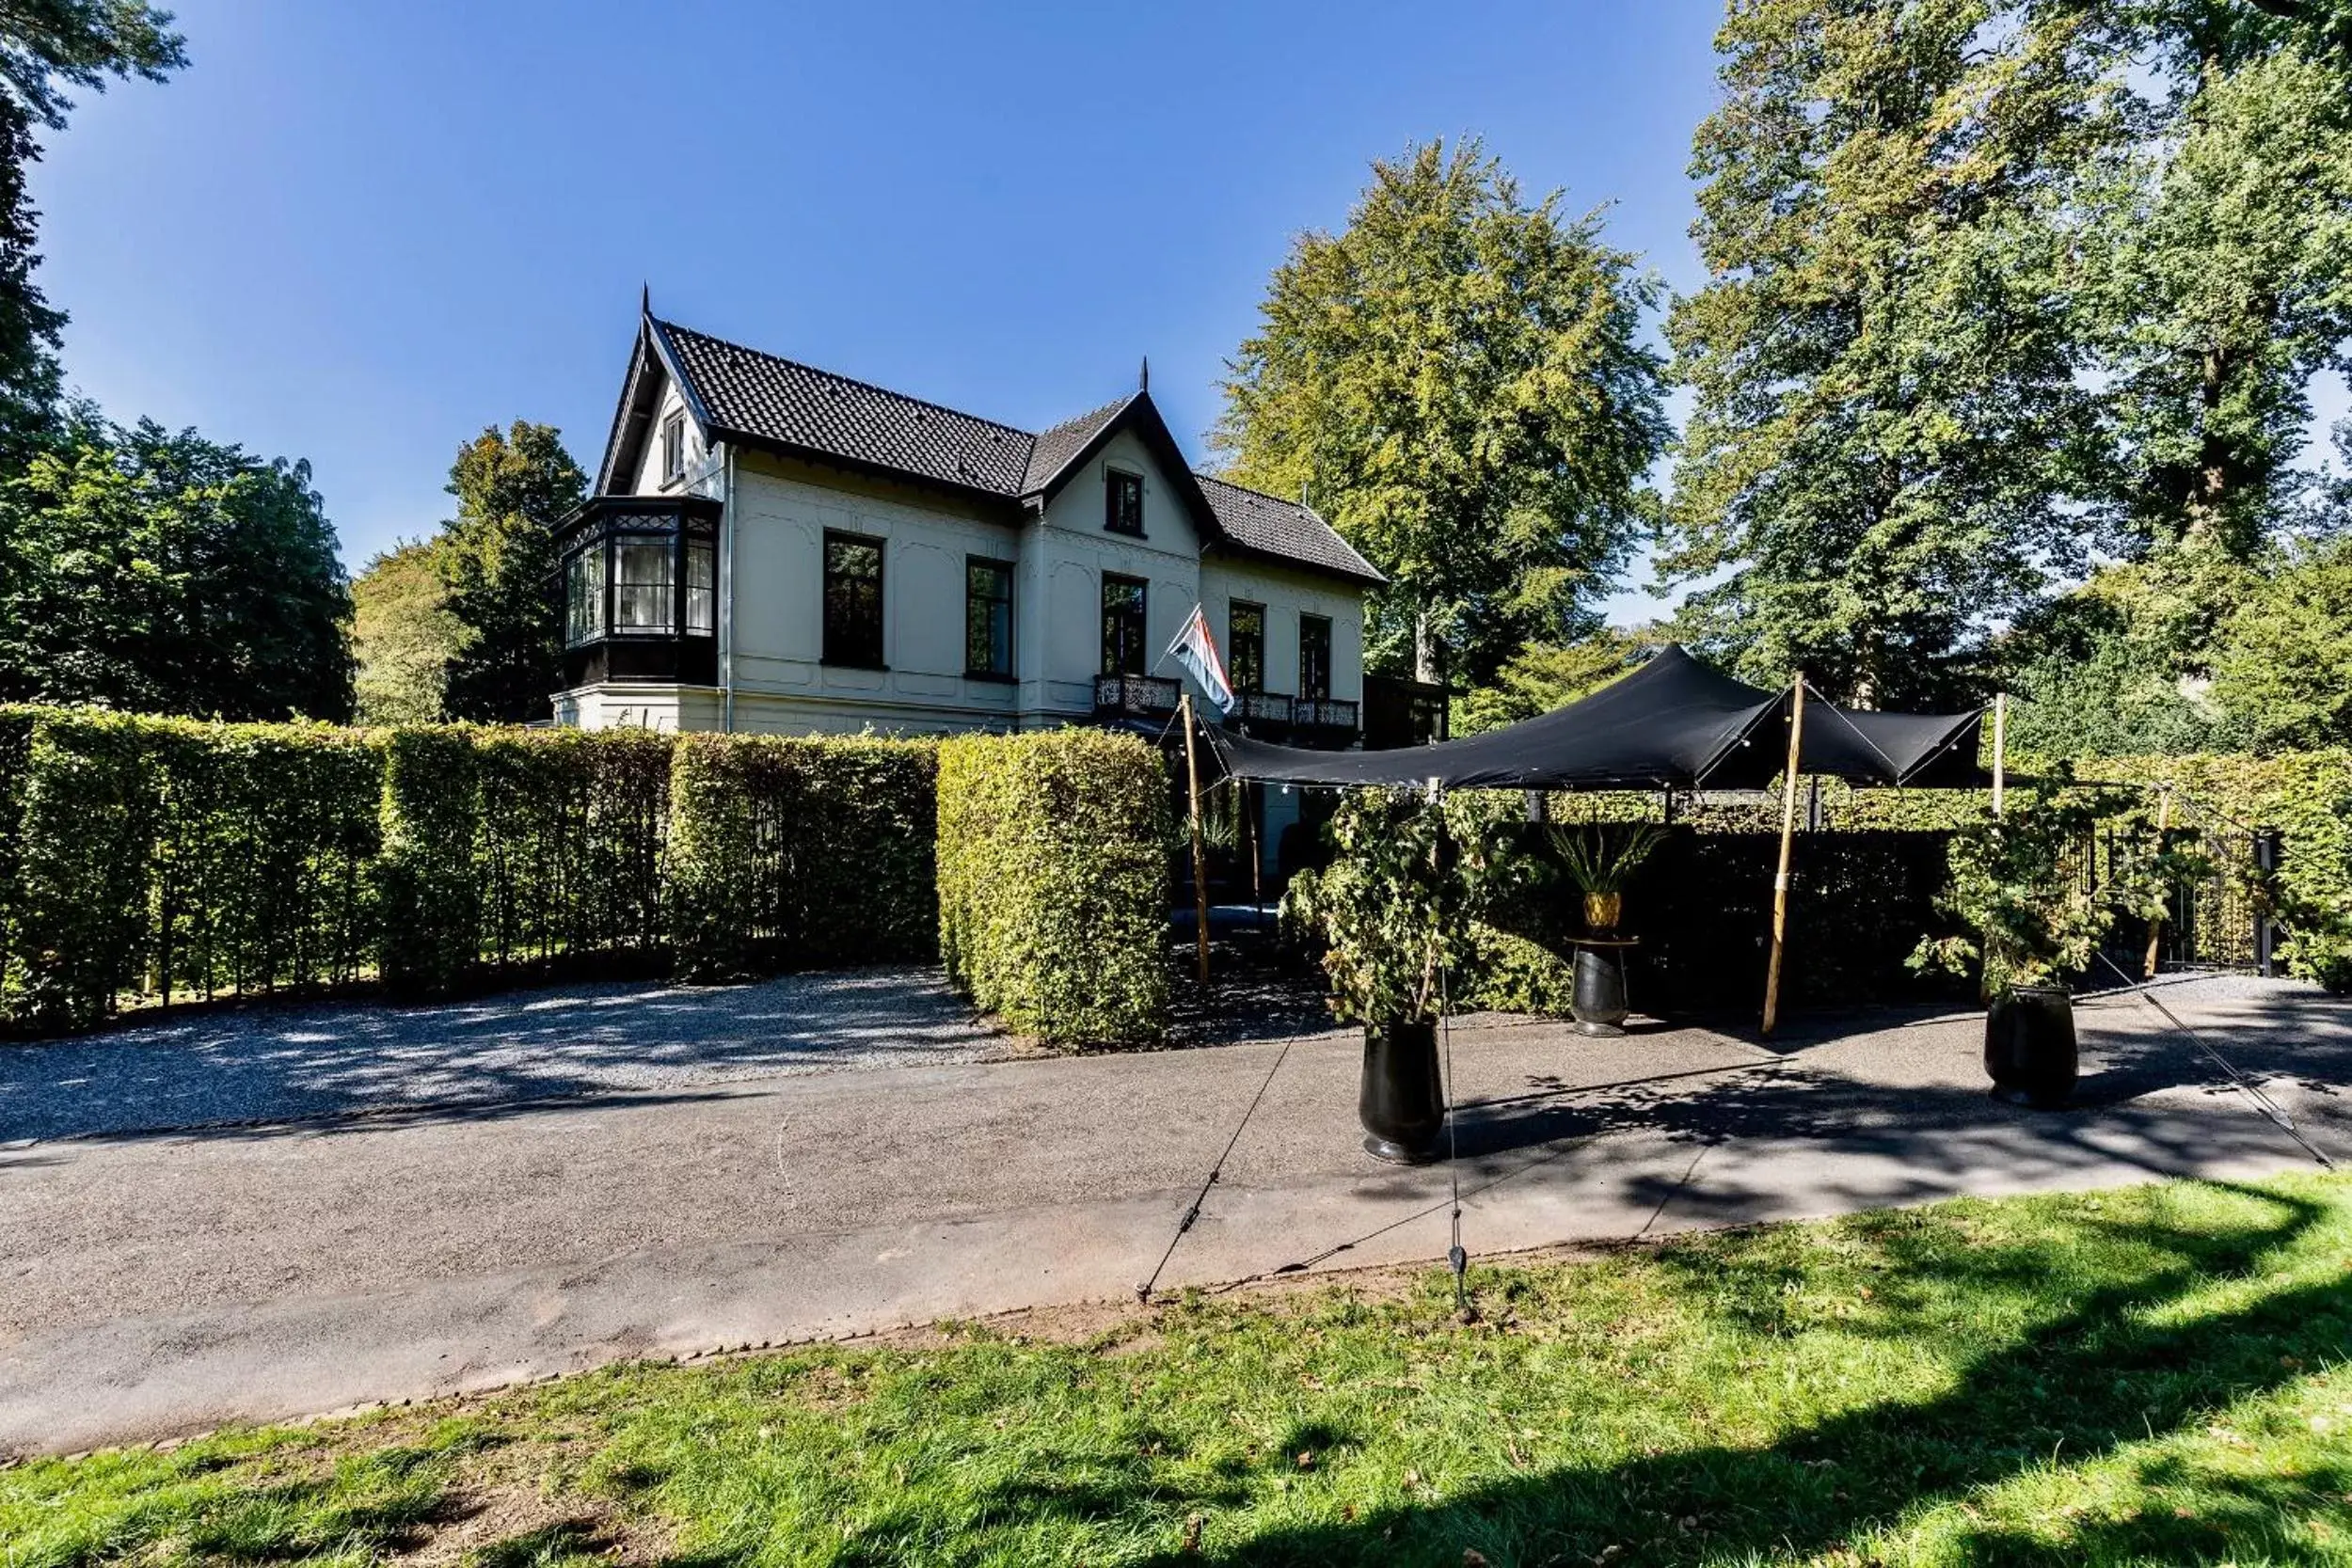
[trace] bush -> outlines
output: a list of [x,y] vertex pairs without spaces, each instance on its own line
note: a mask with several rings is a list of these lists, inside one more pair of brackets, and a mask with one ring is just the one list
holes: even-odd
[[939,927],[935,868],[937,747],[923,741],[695,735],[676,741],[672,774],[670,935],[682,972],[697,979],[735,977],[766,970],[928,959],[935,955]]
[[473,732],[477,798],[473,873],[478,892],[480,958],[500,969],[593,955],[655,956],[664,944],[663,888],[674,737],[642,729],[530,731],[484,728]]
[[1165,771],[1158,754],[1136,737],[1073,729],[1007,736],[961,736],[941,745],[938,782],[939,946],[952,981],[982,1006],[1022,1032],[1066,1043],[1152,1043],[1165,1034],[1169,980],[1164,947],[1170,887],[1168,858],[1172,833]]
[[474,733],[465,726],[394,729],[382,735],[382,841],[376,874],[380,911],[379,974],[394,992],[433,993],[453,989],[470,973],[481,953],[481,900],[475,871],[476,839],[480,819],[480,779]]
[[0,1019],[44,1028],[87,1027],[107,1016],[124,994],[199,998],[250,994],[351,978],[366,962],[373,925],[366,873],[375,852],[376,762],[357,732],[310,725],[232,725],[78,712],[43,712],[0,724]]
[[155,806],[141,721],[112,715],[46,715],[33,725],[19,794],[15,883],[6,914],[8,968],[0,993],[10,1021],[43,1028],[86,1028],[108,1015],[118,992],[139,986]]

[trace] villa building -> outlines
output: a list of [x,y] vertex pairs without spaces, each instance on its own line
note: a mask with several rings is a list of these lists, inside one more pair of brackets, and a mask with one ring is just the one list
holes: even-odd
[[[1166,718],[1178,701],[1177,668],[1160,657],[1196,602],[1203,606],[1240,696],[1232,720],[1263,738],[1338,748],[1364,742],[1363,598],[1383,578],[1310,507],[1193,472],[1143,384],[1133,394],[1034,435],[660,322],[644,315],[593,495],[563,532],[565,688],[552,698],[559,724],[699,730],[926,733]],[[1406,726],[1414,695],[1401,688],[1377,695]]]

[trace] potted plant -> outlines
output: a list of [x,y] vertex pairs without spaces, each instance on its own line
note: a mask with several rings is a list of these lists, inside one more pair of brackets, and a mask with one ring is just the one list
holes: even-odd
[[1570,882],[1581,893],[1586,924],[1595,936],[1612,937],[1622,920],[1623,892],[1631,876],[1665,838],[1665,830],[1655,823],[1631,823],[1557,827],[1551,832],[1552,843]]
[[1653,823],[1631,823],[1554,828],[1551,837],[1555,852],[1568,880],[1581,893],[1584,918],[1593,941],[1576,946],[1570,1012],[1581,1033],[1616,1036],[1629,1009],[1623,949],[1613,944],[1623,912],[1623,893],[1633,873],[1665,839],[1665,829]]
[[1440,804],[1409,791],[1361,790],[1346,796],[1327,828],[1336,853],[1329,866],[1295,878],[1280,908],[1285,931],[1320,945],[1334,1016],[1364,1026],[1364,1051],[1358,1105],[1368,1153],[1391,1163],[1422,1164],[1441,1154],[1445,1107],[1435,1036],[1449,976],[1470,957],[1470,922],[1507,861],[1489,845],[1480,807],[1455,796]]
[[2098,827],[2128,808],[2115,792],[2071,788],[2063,778],[2038,785],[2004,816],[1985,818],[1956,832],[1949,847],[1951,879],[1935,907],[1973,934],[1923,938],[1908,961],[1915,971],[1977,972],[1987,1005],[1984,1062],[1997,1099],[2041,1108],[2061,1108],[2070,1100],[2079,1069],[2068,977],[2083,973],[2119,914],[2159,912],[2165,889],[2184,871],[2182,852],[2134,837],[2095,878],[2089,859]]

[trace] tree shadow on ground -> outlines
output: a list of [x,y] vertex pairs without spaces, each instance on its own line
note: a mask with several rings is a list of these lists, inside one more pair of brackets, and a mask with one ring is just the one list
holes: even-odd
[[275,1004],[127,1023],[87,1037],[0,1047],[0,1141],[129,1136],[247,1123],[395,1112],[409,1119],[607,1095],[656,1096],[707,1084],[846,1066],[919,1066],[977,1059],[997,1043],[936,968],[889,968],[792,974],[748,986],[692,987],[645,982],[591,982],[407,1006],[382,1003]]
[[[2232,1227],[2112,1223],[2104,1233],[2151,1257],[2132,1280],[2092,1292],[1963,1367],[1946,1393],[1866,1403],[1756,1448],[1703,1444],[1611,1465],[1537,1469],[1424,1500],[1403,1498],[1340,1522],[1276,1528],[1239,1543],[1219,1543],[1217,1528],[1187,1546],[1173,1527],[1153,1563],[1299,1564],[1634,1564],[1795,1559],[1846,1548],[1926,1509],[2042,1471],[2056,1454],[2074,1466],[2152,1443],[2131,1461],[2153,1485],[2198,1487],[2202,1512],[2071,1519],[2048,1535],[1964,1510],[1948,1555],[1966,1561],[2205,1560],[2255,1547],[2280,1564],[2342,1560],[2341,1554],[2270,1528],[2276,1512],[2340,1511],[2352,1486],[2352,1453],[2297,1472],[2191,1473],[2151,1442],[2192,1430],[2220,1404],[2280,1388],[2304,1368],[2329,1365],[2352,1340],[2352,1278],[2328,1278],[2201,1312],[2190,1297],[2221,1282],[2259,1283],[2324,1212],[2317,1204],[2277,1191],[2247,1191],[2270,1221]],[[1862,1222],[1887,1268],[1876,1331],[1894,1342],[1931,1342],[1938,1331],[1929,1302],[1939,1290],[2020,1291],[2044,1278],[2065,1236],[2021,1243],[1956,1244],[1949,1227],[1892,1212]],[[1038,1473],[987,1500],[978,1512],[1012,1537],[1043,1527],[1091,1524],[1128,1533],[1233,1508],[1243,1496],[1236,1478],[1208,1478],[1186,1489],[1141,1465],[1122,1482],[1073,1454],[1085,1483],[1061,1489]],[[1775,1319],[1772,1249],[1683,1247],[1660,1254],[1680,1294],[1747,1315],[1739,1326],[1764,1338],[1790,1331]],[[859,1535],[839,1560],[881,1563],[921,1522],[891,1515]],[[1326,1429],[1323,1443],[1335,1451],[1366,1434]]]

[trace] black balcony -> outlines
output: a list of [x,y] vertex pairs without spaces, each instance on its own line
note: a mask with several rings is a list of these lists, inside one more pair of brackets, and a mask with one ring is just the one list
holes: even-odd
[[1339,735],[1354,736],[1359,728],[1359,705],[1356,702],[1325,698],[1296,698],[1292,702],[1292,721],[1294,729],[1316,737]]
[[1261,727],[1287,729],[1292,721],[1293,699],[1285,695],[1258,691],[1236,692],[1236,704],[1230,720],[1256,734]]
[[1164,718],[1177,709],[1182,689],[1178,680],[1147,676],[1106,674],[1096,676],[1094,705],[1097,717]]
[[564,631],[564,677],[567,689],[610,682],[711,685],[717,681],[718,542],[721,502],[699,496],[611,496],[594,498],[569,518],[558,535],[564,564],[557,583]]

